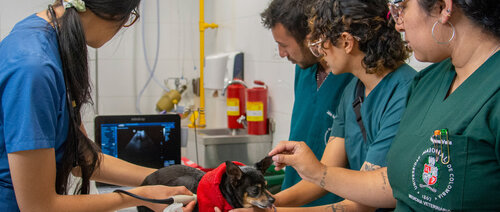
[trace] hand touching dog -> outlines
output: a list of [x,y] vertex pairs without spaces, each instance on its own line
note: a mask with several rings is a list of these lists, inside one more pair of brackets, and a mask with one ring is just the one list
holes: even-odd
[[[192,195],[193,193],[183,186],[172,187],[160,185],[153,185],[149,186],[142,186],[129,191],[144,197],[152,199],[166,199],[176,195]],[[147,207],[156,212],[163,212],[168,205],[162,204],[157,204],[144,201],[140,200],[136,200],[141,202],[143,206]],[[188,212],[193,211],[196,204],[194,201],[183,207],[183,212]]]
[[318,174],[318,170],[324,170],[323,165],[316,157],[310,148],[304,142],[286,141],[281,141],[269,154],[273,160],[277,170],[281,170],[286,166],[291,166],[296,169],[300,176],[304,179],[310,181],[314,175]]

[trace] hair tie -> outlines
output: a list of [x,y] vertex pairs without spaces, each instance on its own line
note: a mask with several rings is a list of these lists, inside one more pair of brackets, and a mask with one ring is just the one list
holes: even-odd
[[391,12],[389,11],[386,16],[386,20],[389,20],[391,15]]
[[63,7],[66,9],[69,8],[73,7],[74,8],[79,12],[85,12],[86,10],[85,2],[82,0],[62,0]]

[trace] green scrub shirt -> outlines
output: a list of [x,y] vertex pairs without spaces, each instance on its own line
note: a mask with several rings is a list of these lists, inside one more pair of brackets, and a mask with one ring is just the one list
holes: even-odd
[[356,115],[352,106],[356,93],[357,78],[353,79],[351,83],[346,87],[340,104],[338,108],[338,117],[335,118],[332,129],[332,136],[345,139],[345,147],[350,169],[355,170],[360,170],[365,161],[382,167],[386,167],[386,155],[397,132],[400,120],[405,108],[405,105],[408,89],[413,79],[416,74],[415,70],[406,64],[402,64],[399,68],[385,76],[369,94],[364,100],[361,107],[361,115],[368,139],[365,142],[360,128],[357,122]]
[[[500,54],[496,53],[478,69],[450,95],[446,97],[451,84],[456,74],[454,67],[449,59],[431,66],[417,75],[410,89],[407,109],[401,121],[401,126],[394,143],[388,155],[388,175],[394,196],[397,200],[397,211],[500,211],[500,72]],[[434,130],[448,129],[448,140],[443,135],[441,139],[431,140]],[[448,164],[442,162],[450,160]]]
[[[318,89],[316,76],[318,63],[306,69],[302,69],[296,65],[295,74],[295,80],[294,93],[295,97],[292,115],[289,140],[294,141],[304,141],[312,150],[320,161],[327,143],[336,109],[345,86],[350,82],[353,77],[351,74],[347,74],[337,75],[329,74],[322,84]],[[303,180],[292,167],[287,167],[285,171],[285,178],[282,186],[282,190],[290,187]],[[334,203],[343,200],[343,199],[333,194],[328,194],[323,197],[306,205],[307,206],[314,206]]]

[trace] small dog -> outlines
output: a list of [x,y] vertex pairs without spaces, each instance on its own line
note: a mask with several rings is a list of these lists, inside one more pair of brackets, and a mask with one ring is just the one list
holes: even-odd
[[[232,208],[249,208],[253,206],[261,208],[271,208],[275,200],[266,189],[266,183],[264,177],[264,173],[272,163],[271,157],[267,157],[255,164],[255,167],[245,166],[240,163],[227,161],[213,171],[206,173],[195,168],[181,165],[168,166],[160,169],[146,177],[142,185],[184,186],[193,193],[197,193],[198,197],[198,204],[194,211],[214,211],[212,207],[216,206],[224,212]],[[146,212],[151,210],[145,207],[141,206],[137,208],[139,212]],[[214,181],[214,183],[209,182]]]

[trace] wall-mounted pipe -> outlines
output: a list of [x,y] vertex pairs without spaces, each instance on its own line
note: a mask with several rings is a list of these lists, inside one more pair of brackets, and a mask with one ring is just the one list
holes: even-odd
[[204,59],[205,55],[204,50],[204,35],[205,29],[210,28],[216,28],[219,26],[218,25],[214,23],[210,24],[206,23],[204,19],[204,0],[199,0],[200,6],[200,18],[199,22],[200,38],[200,83],[199,87],[200,91],[200,111],[199,122],[197,126],[195,127],[202,128],[206,128],[205,109],[205,100],[204,79]]

